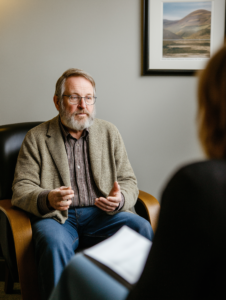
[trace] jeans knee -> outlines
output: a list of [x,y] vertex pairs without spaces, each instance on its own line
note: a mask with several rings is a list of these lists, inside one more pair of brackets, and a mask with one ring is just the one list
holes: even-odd
[[152,228],[150,222],[143,218],[139,216],[136,216],[138,217],[134,219],[136,220],[131,220],[130,224],[128,224],[129,227],[133,229],[137,232],[151,241],[152,241],[154,237],[154,233]]
[[36,244],[36,253],[39,258],[41,258],[41,257],[45,259],[49,258],[50,259],[54,259],[54,257],[60,257],[62,256],[68,259],[74,254],[73,247],[72,249],[71,241],[67,241],[66,239],[63,239],[54,234],[46,236],[45,235],[41,236]]
[[144,224],[143,224],[141,229],[143,234],[142,235],[149,239],[151,241],[152,241],[154,237],[154,233],[151,225],[149,221],[145,220]]

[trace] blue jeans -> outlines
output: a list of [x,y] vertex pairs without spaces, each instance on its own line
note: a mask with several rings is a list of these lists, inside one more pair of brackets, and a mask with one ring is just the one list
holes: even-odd
[[109,215],[95,206],[85,207],[68,210],[68,218],[64,224],[59,223],[53,219],[39,219],[33,222],[32,223],[33,237],[35,244],[35,248],[36,262],[38,267],[39,287],[42,300],[46,300],[50,297],[51,292],[58,282],[63,270],[73,255],[78,246],[85,248],[92,246],[106,239],[115,233],[124,225],[126,225],[136,231],[150,240],[152,240],[154,235],[150,223],[138,215],[126,212],[120,212],[114,215]]

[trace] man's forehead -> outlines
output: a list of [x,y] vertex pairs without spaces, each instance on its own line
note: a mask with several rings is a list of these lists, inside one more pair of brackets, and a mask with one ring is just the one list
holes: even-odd
[[84,89],[88,90],[93,91],[93,87],[90,81],[87,79],[83,77],[79,76],[72,76],[68,78],[67,78],[65,82],[65,88],[67,88],[72,89],[70,88],[79,89]]

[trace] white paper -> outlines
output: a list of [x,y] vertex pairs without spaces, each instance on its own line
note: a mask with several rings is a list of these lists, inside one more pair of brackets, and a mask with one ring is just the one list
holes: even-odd
[[85,254],[95,259],[110,268],[131,284],[136,283],[141,275],[142,272],[152,245],[152,242],[147,239],[128,227],[124,225],[118,232],[111,237],[104,241],[84,251]]

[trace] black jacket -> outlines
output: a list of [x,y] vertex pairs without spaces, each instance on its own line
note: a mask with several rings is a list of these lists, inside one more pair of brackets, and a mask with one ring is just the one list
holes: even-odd
[[142,299],[226,299],[226,161],[220,160],[211,160],[192,164],[182,168],[174,175],[167,185],[162,195],[161,208],[158,226],[144,271],[138,283],[128,296],[127,300]]

